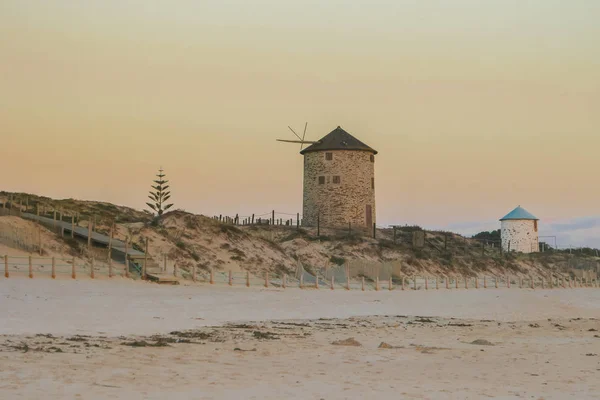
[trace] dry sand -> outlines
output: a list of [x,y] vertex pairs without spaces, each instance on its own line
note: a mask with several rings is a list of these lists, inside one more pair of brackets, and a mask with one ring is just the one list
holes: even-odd
[[[458,399],[499,398],[562,399],[600,398],[600,320],[600,289],[544,290],[511,289],[368,292],[317,290],[177,286],[167,287],[121,279],[112,281],[0,279],[0,399],[97,399],[112,398],[135,399],[184,399],[237,398],[272,399],[295,398],[309,399],[380,398]],[[333,345],[338,341],[345,345],[358,341],[359,346]]]

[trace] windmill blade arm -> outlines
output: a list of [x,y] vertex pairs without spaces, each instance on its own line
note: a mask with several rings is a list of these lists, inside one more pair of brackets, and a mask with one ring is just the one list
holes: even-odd
[[289,126],[288,127],[292,132],[298,139],[303,140],[303,138],[299,138],[301,137]]
[[319,141],[310,141],[296,140],[292,140],[276,139],[277,141],[291,143],[295,143],[310,144],[319,143]]
[[[301,140],[304,141],[305,139],[306,132],[308,121],[307,123],[306,121],[305,126],[302,138]],[[303,148],[303,144],[301,144],[301,149],[300,147],[301,151]]]

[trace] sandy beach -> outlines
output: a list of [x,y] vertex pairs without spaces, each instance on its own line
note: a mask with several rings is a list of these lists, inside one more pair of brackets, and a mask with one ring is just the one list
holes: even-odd
[[373,395],[380,398],[455,399],[499,398],[576,399],[600,398],[600,319],[600,289],[564,289],[544,290],[510,289],[371,292],[195,286],[167,287],[121,279],[110,281],[33,280],[19,279],[0,280],[0,397],[8,399],[106,399],[213,399],[236,398],[261,399],[352,399]]

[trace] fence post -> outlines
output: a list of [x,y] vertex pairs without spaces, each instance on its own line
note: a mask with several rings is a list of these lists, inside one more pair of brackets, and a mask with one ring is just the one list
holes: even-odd
[[74,220],[75,218],[73,214],[71,217],[71,238],[74,238]]
[[4,274],[5,278],[9,278],[9,268],[8,259],[8,255],[5,255],[4,258],[4,262],[5,272]]
[[445,276],[445,285],[446,289],[449,289],[449,277],[447,276]]
[[319,289],[319,283],[318,272],[315,272],[315,288],[318,289]]
[[251,220],[251,224],[254,225],[254,214],[252,214]]
[[33,278],[33,270],[32,261],[32,257],[30,254],[28,261],[29,259],[29,278]]
[[365,280],[363,275],[362,278],[362,291],[365,291]]
[[532,276],[530,276],[531,285],[531,289],[535,289],[534,281]]
[[265,273],[265,287],[269,288],[269,274],[267,270]]
[[389,284],[389,289],[390,291],[393,290],[393,281],[392,276],[390,273]]
[[439,280],[437,275],[435,278],[435,282],[436,290],[439,290]]
[[347,275],[347,281],[346,290],[350,290],[350,278],[348,273]]
[[405,278],[404,276],[402,277],[401,290],[404,291],[405,289]]
[[247,271],[246,276],[246,287],[250,287],[250,273],[251,272]]
[[416,290],[417,290],[417,283],[416,276],[413,276],[413,289]]
[[43,253],[42,238],[41,230],[41,226],[38,220],[38,232],[39,250],[39,254],[41,257]]
[[376,238],[376,223],[373,223],[373,238]]
[[544,279],[545,278],[541,277],[541,288],[544,289],[545,289],[545,286]]
[[192,274],[193,272],[192,278],[193,282],[197,282],[197,268],[196,264],[193,265]]
[[90,217],[88,217],[88,242],[87,240],[88,251],[89,251],[91,247],[92,229],[92,222]]
[[510,283],[511,285],[510,280],[510,275],[508,275],[506,276],[507,282],[507,288],[510,288]]
[[72,259],[72,279],[76,279],[76,261],[74,256]]
[[173,267],[173,273],[174,277],[177,277],[178,275],[178,268],[177,263],[175,260]]
[[455,277],[455,288],[458,289],[459,287],[459,281],[458,277]]
[[304,284],[303,279],[304,276],[303,273],[301,273],[299,281],[299,288],[302,289],[304,288]]
[[168,255],[164,254],[163,271],[166,272],[167,270],[167,256]]
[[377,275],[376,280],[376,291],[379,291],[380,289],[379,282],[379,278]]
[[55,279],[56,277],[56,268],[55,257],[52,257],[52,266],[51,275],[52,279]]
[[495,288],[498,288],[498,277],[496,274],[494,277],[495,284]]
[[148,251],[148,246],[149,240],[146,236],[145,243],[145,252],[143,270],[143,279],[147,279],[147,269]]
[[300,226],[300,222],[299,213],[297,213],[297,220],[296,222],[297,228],[298,230]]
[[425,290],[428,290],[428,282],[429,280],[427,276],[425,278]]
[[478,289],[479,289],[479,280],[477,275],[475,278],[475,288]]
[[484,289],[487,288],[487,280],[485,275],[484,274],[483,281]]
[[229,286],[232,286],[233,285],[233,281],[232,272],[233,271],[229,270],[228,282]]
[[90,266],[91,264],[90,272],[90,276],[93,280],[95,278],[94,265],[94,257],[92,257],[91,260]]
[[283,274],[282,279],[282,285],[283,289],[286,289],[287,274]]
[[469,277],[465,276],[465,289],[468,289],[468,278]]
[[214,271],[211,267],[210,274],[209,282],[211,285],[214,284]]
[[275,212],[273,209],[272,214],[272,225],[275,225]]
[[331,279],[331,290],[334,290],[334,274],[332,274]]
[[125,241],[125,274],[126,278],[130,278],[129,269],[128,248],[128,238],[126,238]]

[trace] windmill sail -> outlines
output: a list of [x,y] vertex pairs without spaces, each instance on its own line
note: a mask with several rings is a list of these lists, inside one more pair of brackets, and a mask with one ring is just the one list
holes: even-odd
[[318,143],[319,143],[319,141],[315,141],[297,140],[292,140],[276,139],[276,141],[291,143],[311,144]]

